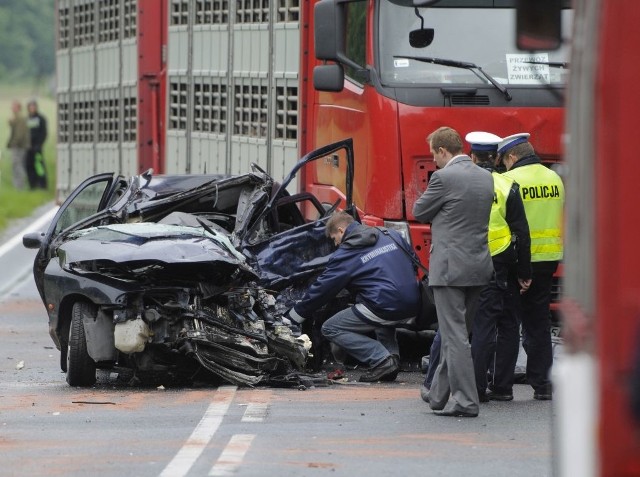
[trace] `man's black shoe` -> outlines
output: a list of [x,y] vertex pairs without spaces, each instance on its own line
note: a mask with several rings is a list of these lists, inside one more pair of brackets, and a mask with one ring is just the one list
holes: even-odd
[[434,414],[440,416],[463,417],[476,417],[478,416],[478,412],[473,413],[471,412],[459,410],[441,410],[439,411],[433,411]]
[[360,377],[359,382],[395,381],[395,380],[399,371],[399,367],[392,356],[388,356],[379,364]]
[[513,399],[513,394],[511,393],[499,393],[492,391],[487,391],[487,396],[489,400],[498,401],[512,401]]
[[487,393],[479,393],[479,402],[484,403],[489,402],[490,400],[489,395],[488,397]]
[[537,388],[539,389],[534,389],[534,399],[539,400],[552,400],[552,388],[551,384],[541,386]]
[[541,392],[534,392],[534,399],[539,400],[552,400],[552,395],[551,393]]
[[420,389],[420,392],[421,398],[424,402],[428,403],[430,402],[429,393],[429,389],[423,384]]

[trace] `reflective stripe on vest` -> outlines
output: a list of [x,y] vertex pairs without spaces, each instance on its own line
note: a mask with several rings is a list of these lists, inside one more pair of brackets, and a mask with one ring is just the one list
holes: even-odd
[[564,197],[564,187],[561,179],[556,173],[541,164],[532,164],[507,171],[504,175],[514,180],[519,184],[531,237],[531,262],[562,260],[563,256],[562,225]]
[[513,180],[494,172],[492,174],[494,181],[494,200],[491,209],[488,236],[490,255],[494,256],[506,250],[510,244],[512,239],[511,231],[506,221],[506,204],[509,193],[513,183]]

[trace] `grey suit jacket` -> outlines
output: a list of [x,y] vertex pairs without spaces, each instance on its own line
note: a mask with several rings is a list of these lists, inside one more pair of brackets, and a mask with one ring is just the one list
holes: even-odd
[[421,222],[431,222],[432,241],[429,265],[429,281],[431,286],[479,286],[488,284],[493,272],[493,267],[488,245],[488,224],[494,194],[493,179],[490,172],[475,165],[468,156],[457,156],[445,167],[433,173],[426,190],[414,204],[413,215]]

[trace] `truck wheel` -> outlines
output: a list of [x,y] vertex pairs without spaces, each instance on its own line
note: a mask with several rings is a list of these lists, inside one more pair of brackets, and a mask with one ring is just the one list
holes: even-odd
[[73,305],[72,318],[69,334],[67,354],[67,374],[66,379],[69,385],[83,387],[93,385],[96,381],[96,367],[95,363],[88,353],[83,322],[84,317],[96,318],[96,309],[92,304],[85,302],[77,302]]

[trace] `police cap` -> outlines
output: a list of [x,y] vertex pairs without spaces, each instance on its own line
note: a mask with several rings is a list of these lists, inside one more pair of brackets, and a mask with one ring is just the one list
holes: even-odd
[[506,137],[502,139],[498,146],[498,153],[501,154],[515,146],[523,143],[528,142],[528,138],[530,137],[530,133],[518,133]]
[[488,132],[480,131],[469,132],[465,137],[465,140],[470,144],[473,151],[477,151],[496,152],[498,145],[502,140],[502,138],[494,134]]

